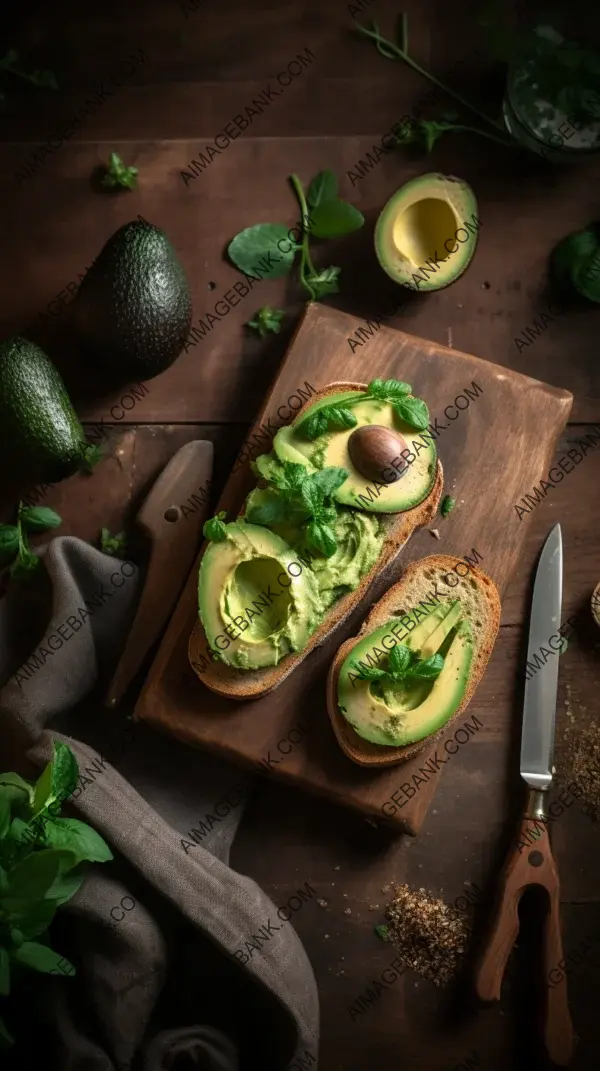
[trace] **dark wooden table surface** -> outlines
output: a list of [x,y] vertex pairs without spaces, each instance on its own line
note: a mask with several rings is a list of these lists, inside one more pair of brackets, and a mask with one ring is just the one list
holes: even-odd
[[[319,255],[343,266],[344,295],[328,300],[359,317],[377,311],[392,292],[369,252],[373,220],[391,193],[410,177],[431,169],[464,177],[476,191],[482,224],[478,250],[468,273],[449,289],[411,302],[393,322],[407,330],[572,390],[575,402],[559,454],[600,417],[597,311],[590,307],[541,322],[547,304],[546,261],[555,240],[597,216],[600,165],[592,162],[573,170],[557,170],[468,135],[448,136],[427,159],[409,149],[386,155],[359,180],[349,173],[396,120],[416,107],[428,86],[418,74],[378,56],[373,46],[351,34],[352,11],[391,30],[396,9],[391,0],[305,0],[218,4],[214,0],[87,4],[58,0],[53,4],[6,5],[2,43],[19,48],[25,63],[55,70],[60,88],[36,91],[10,82],[0,126],[0,317],[2,332],[27,331],[59,360],[89,424],[102,419],[110,430],[107,456],[91,478],[76,477],[51,491],[46,500],[64,516],[63,531],[96,541],[101,524],[118,531],[133,515],[142,495],[176,448],[193,437],[215,441],[217,491],[284,352],[303,299],[295,283],[265,282],[157,380],[127,413],[119,404],[123,391],[102,399],[85,396],[85,368],[75,369],[61,342],[61,321],[79,278],[115,227],[139,214],[168,231],[191,281],[195,318],[202,318],[239,276],[223,258],[225,244],[239,229],[262,219],[295,222],[298,210],[285,178],[294,170],[307,182],[318,169],[329,166],[339,174],[342,193],[367,215],[365,230]],[[587,608],[591,591],[600,577],[598,457],[591,453],[522,523],[527,526],[526,549],[503,606],[502,627],[489,669],[471,708],[485,726],[443,772],[432,809],[418,839],[393,837],[343,810],[260,781],[235,845],[232,864],[256,879],[279,904],[307,881],[319,894],[294,919],[318,978],[322,1004],[322,1067],[328,1071],[408,1068],[425,1071],[477,1066],[491,1071],[538,1066],[531,1050],[536,1025],[523,994],[529,980],[526,957],[513,967],[499,1008],[475,1009],[467,995],[440,991],[411,972],[385,989],[365,1012],[352,1016],[349,1009],[394,958],[392,948],[373,937],[390,881],[408,881],[454,900],[468,881],[491,890],[519,803],[518,751],[528,586],[536,554],[551,525],[560,519],[565,543],[565,615],[575,613],[578,630],[561,662],[559,712],[595,724],[600,648]],[[409,2],[411,51],[426,65],[497,109],[502,76],[486,57],[471,3]],[[553,841],[561,875],[566,950],[575,949],[600,926],[599,827],[574,806],[554,826]],[[600,952],[596,945],[570,970],[569,987],[579,1046],[574,1068],[598,1067]],[[243,134],[187,183],[180,172],[300,54],[310,57],[288,87],[266,103]],[[112,149],[140,169],[139,191],[111,197],[96,192],[90,176]],[[287,308],[287,329],[263,343],[242,327],[256,306],[269,303]],[[544,327],[526,345],[523,332],[536,321]],[[433,549],[427,532],[415,537],[424,555]],[[458,511],[446,524],[461,523]]]

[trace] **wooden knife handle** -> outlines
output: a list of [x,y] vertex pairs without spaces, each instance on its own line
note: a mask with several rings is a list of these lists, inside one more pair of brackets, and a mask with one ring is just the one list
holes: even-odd
[[518,904],[525,890],[534,885],[543,887],[547,893],[547,909],[544,928],[543,966],[546,995],[543,1033],[546,1049],[551,1060],[559,1066],[567,1066],[571,1062],[573,1051],[573,1031],[567,996],[566,975],[559,969],[562,979],[557,983],[551,982],[550,973],[563,959],[563,951],[560,924],[559,880],[549,841],[547,825],[543,822],[543,808],[539,805],[540,793],[531,792],[514,847],[507,860],[501,881],[501,890],[495,920],[476,972],[475,987],[478,995],[483,1001],[499,1000],[505,967],[519,931]]

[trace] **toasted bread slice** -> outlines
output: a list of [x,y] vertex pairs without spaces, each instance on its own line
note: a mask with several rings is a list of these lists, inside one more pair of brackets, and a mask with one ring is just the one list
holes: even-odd
[[[358,635],[347,640],[340,647],[330,667],[327,684],[327,708],[334,731],[341,748],[350,759],[363,766],[383,767],[401,763],[411,758],[421,750],[429,746],[455,722],[467,707],[484,672],[493,649],[500,622],[501,608],[499,593],[493,581],[477,567],[449,555],[433,555],[411,564],[401,578],[374,606],[364,622]],[[455,713],[439,731],[414,744],[398,747],[375,744],[365,740],[358,734],[341,713],[338,706],[338,683],[341,666],[356,644],[368,634],[431,597],[432,593],[449,602],[459,597],[469,620],[475,642],[474,653],[468,685],[462,701]],[[459,562],[468,568],[468,575],[460,576],[454,571]]]
[[[435,482],[427,498],[417,506],[401,513],[377,514],[385,529],[385,537],[379,557],[354,591],[342,597],[334,604],[302,650],[287,656],[276,666],[254,670],[239,670],[217,661],[207,660],[208,642],[202,623],[199,619],[192,632],[188,647],[189,662],[197,675],[214,693],[239,700],[259,697],[275,689],[300,663],[304,658],[341,624],[363,597],[374,579],[393,563],[415,529],[429,523],[436,514],[443,489],[443,468],[438,458]],[[335,382],[315,393],[293,417],[297,420],[307,409],[326,396],[343,391],[367,389],[367,383]],[[238,509],[244,504],[240,501]]]

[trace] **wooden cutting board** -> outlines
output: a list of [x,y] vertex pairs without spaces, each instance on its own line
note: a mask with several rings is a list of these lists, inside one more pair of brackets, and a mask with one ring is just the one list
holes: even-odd
[[[436,522],[441,530],[446,523],[452,535],[440,541],[432,537],[429,553],[455,554],[459,559],[478,553],[480,567],[494,579],[502,594],[517,562],[525,530],[514,507],[548,469],[557,439],[568,419],[573,395],[510,370],[392,329],[366,324],[336,310],[315,304],[308,306],[262,410],[238,457],[217,508],[235,512],[255,481],[248,463],[258,454],[269,450],[276,428],[289,421],[311,393],[337,380],[366,381],[376,377],[405,379],[428,404],[445,474],[445,490],[458,500],[456,511],[447,521]],[[405,565],[418,556],[409,541],[388,575],[373,584],[359,608],[271,694],[243,704],[216,696],[201,683],[188,664],[187,645],[197,614],[197,564],[193,569],[156,656],[135,710],[135,717],[146,720],[193,745],[358,810],[397,829],[416,834],[434,794],[443,767],[435,758],[448,753],[426,748],[410,762],[376,772],[353,765],[338,746],[326,712],[325,684],[328,667],[341,641],[356,633],[369,607],[399,577]],[[477,714],[476,694],[463,720]],[[363,344],[349,345],[350,337]]]

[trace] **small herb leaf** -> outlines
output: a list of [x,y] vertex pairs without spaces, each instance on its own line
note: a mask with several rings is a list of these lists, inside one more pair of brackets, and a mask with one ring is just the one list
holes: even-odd
[[61,517],[53,510],[47,507],[21,507],[20,512],[21,520],[26,529],[33,531],[44,531],[55,528],[61,525],[62,521]]
[[315,297],[320,298],[332,294],[340,292],[339,283],[339,278],[341,271],[341,267],[331,266],[316,274],[313,274],[308,277],[310,285],[315,293]]
[[134,189],[137,185],[138,168],[133,167],[127,167],[116,153],[112,152],[109,158],[109,164],[101,183],[104,187],[113,188]]
[[438,677],[444,665],[444,657],[438,654],[435,654],[424,660],[418,660],[408,669],[406,675],[412,677],[420,679],[431,680]]
[[308,414],[298,427],[298,430],[310,440],[313,441],[329,430],[342,430],[357,426],[357,418],[348,407],[336,405],[323,406]]
[[9,524],[0,524],[0,555],[4,558],[11,558],[18,552],[19,546],[19,533],[17,527]]
[[228,247],[228,254],[237,269],[254,278],[277,278],[288,274],[292,267],[296,250],[289,239],[288,228],[281,224],[261,223],[241,231],[233,238]]
[[279,333],[285,312],[282,310],[266,306],[259,309],[255,314],[253,319],[247,322],[247,326],[256,330],[261,338],[264,338],[268,332]]
[[406,396],[394,402],[394,407],[397,414],[402,421],[419,430],[423,430],[427,428],[429,424],[429,412],[426,403],[421,399],[415,398],[411,396]]
[[311,216],[311,234],[317,238],[329,238],[342,236],[360,229],[364,222],[364,217],[360,211],[345,201],[336,198],[320,202],[314,209]]
[[106,862],[113,859],[112,853],[103,839],[93,828],[78,820],[66,818],[57,818],[46,823],[45,830],[45,842],[48,847],[67,850],[73,853],[77,860],[77,865],[83,861],[96,862]]
[[445,517],[455,508],[456,504],[456,499],[449,495],[446,495],[443,500],[441,504],[440,511],[442,516]]
[[411,651],[406,645],[398,644],[391,649],[388,659],[390,674],[394,677],[403,677],[411,662]]
[[329,525],[320,523],[316,520],[312,520],[307,527],[307,533],[309,540],[313,546],[327,558],[331,557],[337,551],[337,543],[333,529]]
[[309,208],[314,209],[323,202],[330,201],[337,198],[338,188],[338,183],[335,174],[329,170],[323,170],[316,175],[311,182],[308,188],[306,197],[307,203]]
[[362,666],[357,661],[352,661],[351,664],[354,670],[360,679],[368,681],[372,681],[379,680],[388,675],[382,668]]
[[312,483],[320,489],[325,497],[332,496],[337,489],[343,484],[348,477],[349,473],[345,468],[332,466],[327,466],[310,477]]

